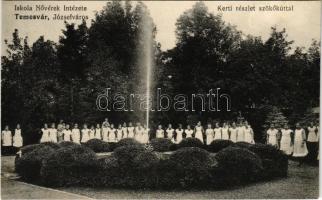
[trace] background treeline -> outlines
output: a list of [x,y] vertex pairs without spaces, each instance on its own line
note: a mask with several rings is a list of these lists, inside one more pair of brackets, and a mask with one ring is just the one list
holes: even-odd
[[[171,110],[167,112],[155,112],[151,114],[152,129],[157,123],[193,123],[197,120],[207,121],[220,120],[235,120],[240,110],[255,130],[255,138],[260,140],[267,115],[285,120],[285,115],[291,125],[309,115],[308,109],[319,105],[320,44],[314,40],[309,48],[305,49],[301,47],[291,48],[293,41],[288,41],[286,30],[278,30],[272,26],[270,36],[265,42],[259,37],[243,34],[233,26],[223,21],[221,16],[210,13],[202,2],[198,2],[178,18],[176,24],[176,44],[174,48],[164,52],[160,50],[161,45],[153,41],[154,52],[153,80],[152,91],[159,87],[168,94],[177,94],[206,93],[212,88],[221,88],[222,92],[230,94],[232,101],[232,112],[175,112]],[[26,144],[35,142],[41,137],[37,133],[44,122],[56,122],[61,118],[67,122],[90,123],[101,122],[106,116],[114,123],[142,120],[142,112],[100,112],[96,106],[96,96],[106,88],[112,88],[113,93],[127,94],[144,91],[143,70],[139,59],[144,42],[139,36],[142,29],[141,17],[150,18],[148,10],[144,4],[140,2],[134,5],[129,2],[111,1],[95,16],[90,25],[83,22],[78,25],[66,23],[58,43],[46,39],[42,36],[32,44],[28,44],[28,38],[19,36],[19,31],[15,30],[10,41],[5,41],[7,45],[7,54],[2,57],[2,106],[2,125],[8,124],[13,128],[17,122],[22,124]],[[154,37],[157,33],[157,26],[152,31]]]

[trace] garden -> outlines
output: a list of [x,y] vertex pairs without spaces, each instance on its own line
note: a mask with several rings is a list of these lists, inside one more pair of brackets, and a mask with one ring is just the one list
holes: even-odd
[[226,189],[230,187],[237,186],[279,178],[287,177],[288,165],[288,159],[286,155],[272,146],[258,143],[252,144],[241,142],[235,143],[225,140],[215,140],[209,145],[204,145],[196,138],[186,138],[176,145],[167,139],[152,139],[149,144],[143,145],[132,139],[121,139],[118,143],[108,143],[96,139],[90,140],[86,143],[81,145],[70,142],[33,144],[22,148],[20,154],[15,161],[15,169],[23,181],[50,187],[82,186],[93,187],[148,189]]

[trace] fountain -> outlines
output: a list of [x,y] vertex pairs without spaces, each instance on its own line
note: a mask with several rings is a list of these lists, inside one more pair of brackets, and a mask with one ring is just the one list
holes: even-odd
[[147,128],[149,128],[150,109],[152,105],[150,104],[152,103],[151,96],[151,75],[153,64],[153,60],[154,55],[153,50],[153,28],[154,28],[152,20],[146,10],[142,12],[141,21],[140,20],[141,25],[141,29],[139,38],[142,43],[142,51],[140,61],[139,61],[141,65],[142,69],[142,71],[145,77],[142,77],[142,80],[145,80],[144,86],[145,92],[146,102],[147,102],[145,114],[145,123]]

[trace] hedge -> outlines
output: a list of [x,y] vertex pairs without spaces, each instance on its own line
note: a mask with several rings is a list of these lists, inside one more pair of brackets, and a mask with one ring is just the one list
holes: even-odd
[[252,152],[244,148],[234,147],[230,146],[218,152],[215,157],[218,163],[216,167],[214,168],[212,173],[213,177],[212,181],[214,186],[219,187],[226,187],[232,185],[236,185],[256,181],[260,179],[261,173],[263,169],[262,162],[259,156]]
[[211,178],[210,170],[215,162],[211,158],[209,152],[203,149],[196,147],[184,147],[174,152],[170,157],[170,161],[177,163],[177,173],[181,175],[179,178],[180,186],[185,188],[188,187],[203,187],[207,186]]
[[136,188],[144,188],[153,187],[155,180],[155,169],[159,159],[158,159],[157,155],[153,152],[147,151],[143,146],[139,145],[127,145],[116,148],[113,155],[117,159],[120,171],[120,177],[116,184],[116,185],[121,187]]
[[215,140],[211,142],[207,147],[207,149],[208,151],[216,153],[225,148],[229,146],[235,144],[232,141],[228,140]]
[[[138,188],[142,189],[149,188],[167,189],[174,188],[212,188],[225,187],[263,180],[269,179],[273,177],[284,177],[287,173],[287,157],[280,151],[271,146],[261,144],[249,145],[245,143],[228,145],[230,142],[222,141],[213,142],[211,149],[213,151],[220,149],[216,155],[203,149],[196,147],[182,147],[170,154],[164,154],[159,152],[153,151],[152,144],[144,145],[137,144],[131,140],[125,140],[121,146],[117,147],[111,155],[98,159],[94,151],[84,145],[69,143],[33,145],[25,148],[21,158],[17,158],[16,163],[16,171],[21,175],[24,180],[31,181],[35,181],[50,186],[67,186],[71,185],[80,186],[102,186],[124,188]],[[187,139],[187,144],[199,144],[193,139]]]
[[115,144],[115,148],[116,148],[128,145],[136,145],[141,146],[143,145],[134,139],[132,138],[125,138],[123,139],[122,139],[116,143]]
[[38,144],[33,144],[25,146],[24,146],[20,149],[22,154],[24,154],[32,151],[39,148],[46,146],[48,146],[54,149],[58,149],[59,147],[60,146],[56,143],[50,142],[47,142]]
[[152,146],[154,151],[163,152],[170,151],[173,144],[170,139],[162,138],[155,138],[150,141],[150,143]]
[[178,145],[177,144],[178,148],[191,147],[205,148],[204,144],[198,139],[196,138],[187,138],[183,139]]
[[15,171],[20,175],[23,180],[25,180],[33,182],[37,182],[40,177],[40,172],[42,165],[43,160],[44,160],[48,157],[55,152],[55,149],[48,145],[34,145],[30,146],[25,146],[28,147],[24,149],[21,157],[16,157],[15,164]]
[[81,145],[73,142],[67,141],[63,141],[59,143],[58,144],[59,148],[69,147],[72,146],[77,146]]
[[89,140],[85,143],[83,145],[93,150],[93,151],[97,153],[104,152],[108,152],[112,151],[110,149],[110,145],[106,142],[99,139],[93,139]]
[[42,165],[40,173],[42,178],[43,184],[53,186],[83,185],[91,185],[92,182],[91,179],[97,172],[97,161],[95,152],[88,148],[83,146],[72,146],[58,149],[52,154],[45,158]]
[[265,179],[269,179],[277,177],[285,177],[287,176],[288,166],[288,158],[286,154],[275,147],[271,145],[269,145],[257,143],[249,147],[248,149],[258,155],[262,160],[264,169],[262,174],[262,178]]

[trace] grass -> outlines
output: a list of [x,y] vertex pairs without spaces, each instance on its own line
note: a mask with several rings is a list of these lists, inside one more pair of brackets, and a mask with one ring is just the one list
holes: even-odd
[[149,199],[153,198],[172,199],[227,199],[238,198],[247,199],[262,198],[260,199],[275,198],[299,199],[306,198],[313,199],[318,197],[319,193],[319,168],[305,165],[298,167],[294,161],[289,161],[289,174],[287,178],[258,183],[245,186],[232,188],[228,190],[208,190],[172,191],[161,191],[120,189],[102,188],[79,187],[59,188],[62,190],[73,193],[84,195],[92,198],[99,199]]

